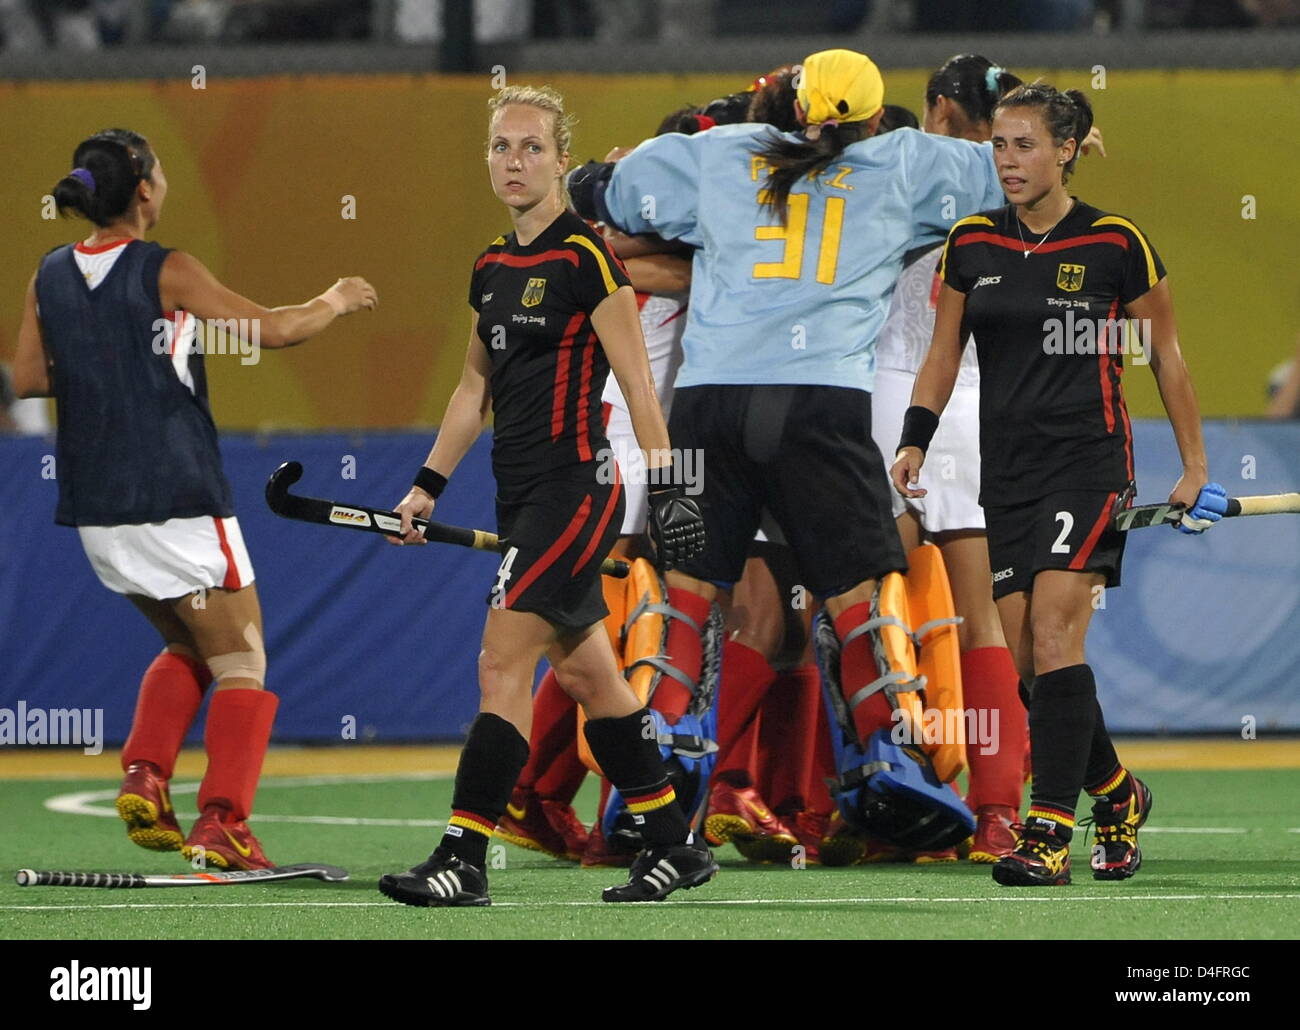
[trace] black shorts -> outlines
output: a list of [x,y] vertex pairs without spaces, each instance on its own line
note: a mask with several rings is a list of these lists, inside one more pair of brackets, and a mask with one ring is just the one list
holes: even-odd
[[602,620],[609,613],[603,598],[600,566],[616,542],[623,518],[624,492],[620,483],[599,483],[594,463],[575,474],[553,475],[524,485],[499,483],[496,501],[498,533],[502,541],[502,559],[487,599],[488,606],[533,613],[566,630],[578,630]]
[[1114,512],[1128,503],[1127,492],[1069,491],[1052,494],[1014,506],[985,508],[987,537],[994,598],[1032,589],[1034,576],[1041,570],[1054,569],[1106,573],[1106,587],[1120,586],[1122,558],[1127,534],[1113,529],[1111,521]]
[[676,389],[669,426],[673,449],[698,449],[703,458],[701,506],[706,532],[705,551],[679,567],[684,573],[728,588],[739,579],[763,510],[769,511],[795,556],[805,586],[817,597],[835,596],[866,580],[906,569],[906,561],[893,517],[885,465],[870,432],[870,393],[843,387],[792,385],[704,385]]

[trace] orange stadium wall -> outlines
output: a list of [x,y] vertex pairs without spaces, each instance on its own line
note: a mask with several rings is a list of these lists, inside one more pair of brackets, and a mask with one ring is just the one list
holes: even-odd
[[[364,274],[381,293],[378,312],[355,316],[298,350],[265,355],[256,366],[227,355],[207,359],[218,425],[231,429],[410,426],[437,423],[458,376],[468,326],[466,288],[473,256],[510,223],[490,192],[483,160],[488,77],[327,77],[210,80],[199,90],[188,81],[0,84],[0,111],[8,142],[0,198],[10,243],[0,254],[0,356],[12,356],[24,287],[41,253],[78,235],[79,227],[43,217],[42,196],[65,173],[75,142],[102,126],[128,126],[152,139],[171,187],[156,240],[195,253],[230,287],[269,305],[301,302],[344,274]],[[1072,185],[1083,199],[1132,218],[1145,229],[1170,270],[1184,346],[1207,415],[1248,416],[1262,413],[1267,372],[1293,350],[1300,317],[1295,240],[1300,239],[1300,154],[1294,145],[1299,94],[1295,72],[1263,71],[1114,71],[1092,96],[1111,157],[1083,161]],[[560,88],[578,119],[573,157],[580,161],[649,135],[664,113],[687,102],[702,102],[742,85],[731,76],[594,76],[530,75]],[[888,72],[887,99],[919,111],[924,72]],[[1129,377],[1130,406],[1136,416],[1161,413],[1150,372],[1138,368]],[[1091,87],[1092,72],[1044,72],[1059,86]],[[355,218],[342,217],[348,197],[355,199]]]

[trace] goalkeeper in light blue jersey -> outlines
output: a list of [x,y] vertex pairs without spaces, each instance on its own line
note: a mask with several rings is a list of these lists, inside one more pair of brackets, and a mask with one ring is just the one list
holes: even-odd
[[[644,142],[615,165],[590,163],[569,178],[578,213],[634,234],[654,233],[694,245],[692,287],[670,428],[674,446],[692,449],[705,461],[700,507],[705,521],[706,550],[667,574],[670,605],[688,618],[672,620],[665,649],[680,682],[699,682],[701,649],[688,620],[703,626],[714,594],[738,581],[763,509],[770,512],[795,554],[805,586],[824,602],[822,637],[833,649],[846,738],[856,738],[841,763],[840,809],[849,825],[916,850],[947,847],[968,835],[975,821],[950,790],[939,785],[924,756],[889,745],[889,728],[920,709],[910,647],[890,651],[867,622],[898,593],[898,575],[907,565],[894,521],[884,464],[870,434],[870,393],[875,375],[874,347],[907,251],[939,242],[956,219],[1004,202],[989,146],[902,129],[875,138],[883,110],[884,82],[868,56],[832,49],[807,57],[796,82],[796,113],[805,131],[783,134],[761,125],[722,126],[690,137],[671,134]],[[906,790],[867,782],[867,768],[903,769]]]

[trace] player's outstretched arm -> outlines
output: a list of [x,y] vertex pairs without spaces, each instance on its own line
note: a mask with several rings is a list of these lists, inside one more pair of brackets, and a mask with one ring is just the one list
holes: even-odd
[[44,348],[38,316],[35,288],[36,278],[34,273],[27,287],[14,362],[13,379],[14,391],[19,398],[46,397],[51,395],[51,387],[48,358]]
[[1195,507],[1201,489],[1209,480],[1198,402],[1179,344],[1170,288],[1166,276],[1151,289],[1125,306],[1127,316],[1136,321],[1154,373],[1162,401],[1172,426],[1184,470],[1169,496],[1170,503],[1180,503],[1190,509]]
[[965,295],[945,283],[941,287],[936,310],[935,326],[928,355],[917,377],[895,460],[890,471],[890,478],[896,490],[904,497],[922,497],[927,491],[915,488],[930,439],[955,385],[962,357],[961,324],[964,313]]
[[[490,381],[491,363],[484,345],[478,335],[479,313],[473,312],[468,346],[460,380],[449,401],[432,448],[423,466],[433,472],[436,482],[444,484],[483,430],[491,407]],[[413,517],[427,519],[431,517],[439,490],[432,493],[418,486],[413,486],[394,510],[401,518],[402,538],[387,538],[393,543],[425,543],[424,537],[410,525]]]
[[266,308],[225,287],[197,258],[182,251],[172,251],[163,262],[159,282],[160,297],[164,310],[186,310],[199,319],[231,321],[233,331],[243,333],[233,327],[247,326],[257,321],[260,345],[274,349],[293,346],[322,331],[339,316],[377,307],[377,294],[373,287],[361,277],[344,277],[315,298],[301,305]]

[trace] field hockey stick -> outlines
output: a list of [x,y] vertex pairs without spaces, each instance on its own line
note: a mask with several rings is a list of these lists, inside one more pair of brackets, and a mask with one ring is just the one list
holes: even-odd
[[312,878],[330,882],[340,882],[350,879],[346,869],[322,864],[304,863],[292,865],[252,870],[236,870],[179,874],[131,874],[20,870],[15,875],[18,886],[47,886],[111,888],[188,887],[261,883],[301,878]]
[[[1288,513],[1300,513],[1300,493],[1286,493],[1282,494],[1227,498],[1225,518],[1243,516]],[[1120,531],[1127,531],[1155,525],[1178,523],[1186,510],[1182,505],[1165,503],[1139,506],[1127,509],[1117,513],[1114,518],[1114,527]]]
[[[292,494],[288,488],[302,477],[303,467],[298,461],[289,461],[280,465],[269,477],[266,488],[266,500],[272,511],[285,518],[325,525],[334,525],[397,537],[401,537],[400,518],[391,511]],[[458,527],[413,517],[412,524],[427,540],[500,553],[500,541],[496,534],[481,530]],[[627,562],[606,558],[601,565],[601,573],[618,578],[626,578],[631,568]]]

